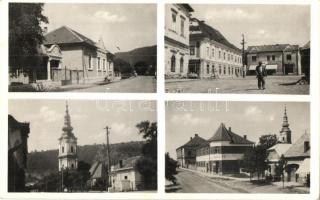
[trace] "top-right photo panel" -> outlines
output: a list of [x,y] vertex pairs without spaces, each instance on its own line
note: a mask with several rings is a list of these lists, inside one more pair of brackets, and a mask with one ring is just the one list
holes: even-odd
[[265,5],[261,4],[255,5],[191,4],[165,4],[165,89],[167,93],[216,93],[259,94],[283,94],[308,95],[310,86],[310,5]]

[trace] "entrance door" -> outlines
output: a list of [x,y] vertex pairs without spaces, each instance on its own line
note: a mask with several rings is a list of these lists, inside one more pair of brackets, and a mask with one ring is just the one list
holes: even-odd
[[284,65],[285,69],[285,75],[291,74],[294,73],[294,64],[286,64]]

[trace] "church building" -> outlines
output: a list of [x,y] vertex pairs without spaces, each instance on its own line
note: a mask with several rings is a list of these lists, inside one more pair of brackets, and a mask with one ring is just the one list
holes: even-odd
[[64,119],[65,120],[63,128],[62,127],[63,132],[60,138],[59,139],[59,152],[58,159],[59,167],[59,171],[66,169],[77,169],[78,164],[77,151],[77,139],[74,134],[73,132],[73,128],[71,125],[71,120],[69,112],[68,104],[66,102],[66,111]]

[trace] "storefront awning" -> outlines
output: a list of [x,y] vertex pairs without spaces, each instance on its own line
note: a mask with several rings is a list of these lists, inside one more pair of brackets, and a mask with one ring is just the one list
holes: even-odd
[[266,65],[266,69],[269,70],[277,70],[277,65]]

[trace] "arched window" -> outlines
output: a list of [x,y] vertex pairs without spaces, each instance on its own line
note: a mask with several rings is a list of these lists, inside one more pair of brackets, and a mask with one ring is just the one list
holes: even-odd
[[175,55],[172,55],[171,60],[171,72],[175,72],[176,60]]
[[183,57],[181,57],[180,62],[180,73],[183,73],[184,69],[183,71],[184,65],[184,61]]
[[64,147],[62,147],[62,153],[64,153]]
[[74,153],[74,148],[75,147],[71,146],[71,153]]

